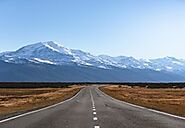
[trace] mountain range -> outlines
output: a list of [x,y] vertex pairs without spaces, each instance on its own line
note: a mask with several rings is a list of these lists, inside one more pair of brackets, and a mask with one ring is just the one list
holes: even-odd
[[9,52],[4,52],[0,53],[0,81],[6,82],[11,81],[42,81],[75,82],[166,82],[185,81],[185,59],[177,59],[174,57],[167,57],[155,59],[136,59],[132,57],[122,56],[113,57],[106,55],[102,55],[96,56],[89,53],[81,50],[71,49],[67,48],[52,41],[46,42],[41,42],[30,45],[25,46],[15,51]]

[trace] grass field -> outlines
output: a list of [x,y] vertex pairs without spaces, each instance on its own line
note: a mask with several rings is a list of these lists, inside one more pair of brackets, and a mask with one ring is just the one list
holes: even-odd
[[121,85],[111,85],[113,86],[108,86],[100,87],[100,91],[101,90],[107,94],[117,99],[131,103],[146,107],[151,108],[162,111],[178,115],[183,116],[185,116],[185,88],[161,88],[155,89],[140,87],[133,87]]
[[46,106],[62,101],[71,97],[75,95],[82,87],[83,86],[74,86],[76,85],[65,88],[64,87],[62,88],[19,88],[9,89],[1,88],[0,91],[0,115],[4,115],[17,112],[32,110],[38,108]]

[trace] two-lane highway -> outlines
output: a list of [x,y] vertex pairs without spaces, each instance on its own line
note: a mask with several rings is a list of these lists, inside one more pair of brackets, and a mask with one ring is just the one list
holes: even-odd
[[185,120],[162,114],[150,111],[149,110],[136,107],[127,104],[113,99],[103,93],[97,89],[97,86],[88,86],[82,90],[72,99],[52,107],[27,114],[6,120],[0,122],[0,128],[185,128]]

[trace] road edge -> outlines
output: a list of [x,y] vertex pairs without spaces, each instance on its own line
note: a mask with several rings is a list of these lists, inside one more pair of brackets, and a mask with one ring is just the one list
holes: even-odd
[[45,111],[44,110],[52,108],[62,104],[74,99],[75,98],[82,92],[83,89],[84,91],[84,88],[82,88],[82,89],[72,97],[68,99],[63,101],[49,106],[35,110],[21,114],[7,118],[7,119],[0,120],[0,124],[6,122],[16,119],[22,117],[36,113],[41,111]]
[[172,118],[177,118],[183,120],[185,120],[185,117],[175,115],[165,112],[153,109],[141,106],[130,103],[120,100],[114,98],[105,93],[98,88],[100,87],[95,88],[104,95],[108,97],[113,100],[123,103],[136,108],[143,109],[156,113],[161,114],[167,116],[174,117]]

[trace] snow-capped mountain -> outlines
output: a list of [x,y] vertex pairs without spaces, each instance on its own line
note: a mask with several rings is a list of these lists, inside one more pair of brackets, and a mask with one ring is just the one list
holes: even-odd
[[173,57],[168,57],[148,60],[144,59],[136,59],[132,57],[123,56],[113,57],[107,55],[103,55],[95,56],[89,53],[80,50],[70,49],[51,41],[47,42],[41,42],[34,44],[25,46],[15,51],[10,52],[6,52],[0,53],[0,81],[97,81],[121,82],[126,81],[164,81],[185,81],[185,60],[181,59],[177,59]]
[[138,69],[149,69],[157,71],[179,72],[185,72],[185,60],[179,59],[177,59],[173,57],[169,57],[154,59],[148,59],[150,60],[142,59],[136,59],[132,57],[121,56],[115,57],[104,55],[95,56],[89,53],[79,50],[70,49],[51,41],[47,42],[41,42],[23,47],[17,50],[18,51],[9,52],[5,52],[0,54],[0,60],[2,60],[9,63],[44,63],[56,65],[71,65],[76,64],[74,65],[89,66],[107,69],[114,68],[133,69],[131,68]]
[[66,48],[61,45],[58,44],[51,41],[47,42],[41,42],[31,45],[26,46],[21,48],[16,51],[12,52],[2,53],[0,57],[3,60],[10,63],[18,63],[20,62],[16,60],[19,59],[23,59],[27,62],[28,61],[38,63],[43,63],[54,64],[59,65],[76,63],[79,64],[88,64],[84,62],[84,60],[88,60],[91,56],[90,54],[83,52],[79,50],[73,50]]

